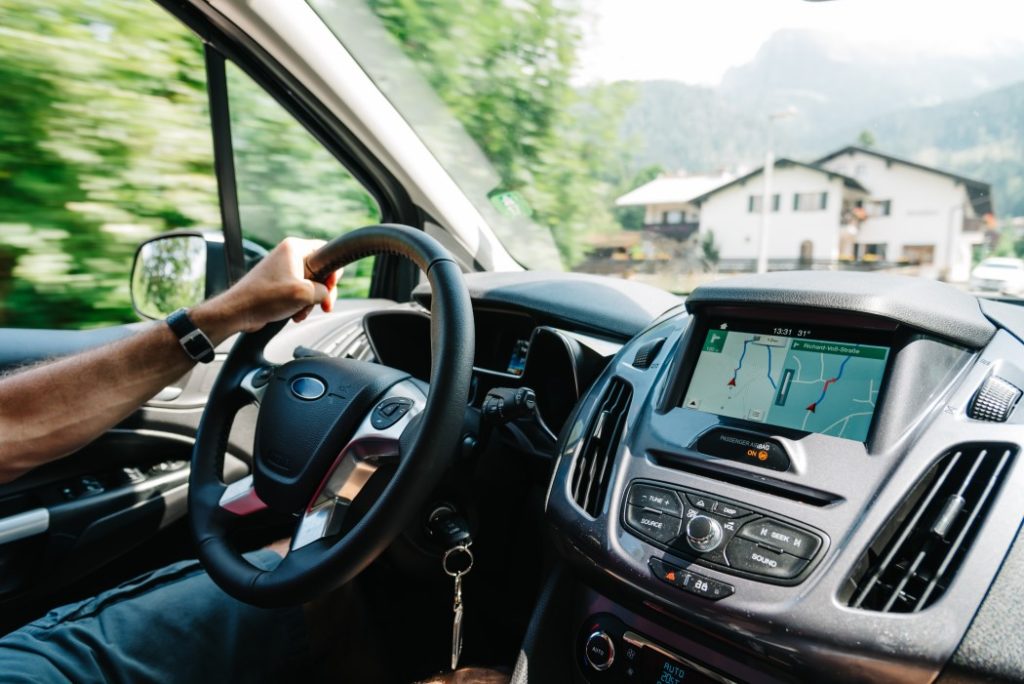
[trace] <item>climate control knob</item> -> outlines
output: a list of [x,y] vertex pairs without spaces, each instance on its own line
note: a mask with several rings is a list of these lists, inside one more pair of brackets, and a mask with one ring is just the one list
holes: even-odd
[[690,519],[686,527],[686,535],[689,545],[695,550],[702,553],[713,551],[721,544],[723,537],[722,528],[718,521],[704,515],[698,515]]
[[599,630],[590,634],[585,643],[584,650],[584,656],[590,667],[597,671],[604,671],[611,667],[614,662],[615,656],[615,649],[613,640],[606,632]]

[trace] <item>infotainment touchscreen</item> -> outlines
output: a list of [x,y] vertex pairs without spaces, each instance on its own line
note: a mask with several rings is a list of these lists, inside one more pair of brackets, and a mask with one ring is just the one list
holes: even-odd
[[870,330],[855,330],[744,320],[713,319],[708,322],[694,370],[683,400],[683,406],[725,416],[863,441],[867,437],[890,355],[890,333]]

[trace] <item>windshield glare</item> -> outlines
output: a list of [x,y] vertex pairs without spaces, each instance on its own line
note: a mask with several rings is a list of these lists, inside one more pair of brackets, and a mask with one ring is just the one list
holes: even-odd
[[1024,127],[1019,118],[1024,95],[1024,42],[1016,36],[1016,6],[991,0],[968,4],[922,2],[751,0],[697,5],[664,1],[621,3],[610,0],[429,3],[411,13],[401,0],[310,0],[312,5],[483,214],[513,256],[529,268],[559,268],[636,279],[684,294],[707,280],[748,272],[803,269],[881,272],[940,279],[989,296],[1017,296],[997,281],[975,277],[977,268],[1017,271],[1019,265],[985,259],[1024,255]]

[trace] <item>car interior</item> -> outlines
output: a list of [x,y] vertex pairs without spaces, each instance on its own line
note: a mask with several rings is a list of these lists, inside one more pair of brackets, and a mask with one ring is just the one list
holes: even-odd
[[[1017,591],[1024,580],[1024,544],[1018,540],[1024,509],[1024,414],[1015,413],[1024,389],[1024,309],[1013,303],[983,299],[936,281],[869,273],[810,271],[741,276],[702,285],[684,298],[630,279],[521,269],[480,220],[455,220],[463,204],[445,198],[449,182],[410,162],[400,136],[387,140],[313,77],[287,30],[261,3],[158,1],[205,42],[221,202],[232,202],[215,95],[226,59],[247,72],[372,191],[381,208],[380,226],[346,226],[307,263],[315,278],[373,255],[369,296],[340,298],[334,311],[240,335],[83,450],[0,486],[0,633],[166,563],[198,556],[221,588],[262,607],[300,604],[335,592],[341,681],[415,682],[452,669],[453,578],[462,595],[460,664],[495,669],[513,682],[563,682],[1024,681],[1024,624]],[[139,246],[131,283],[137,309],[147,316],[146,279],[197,280],[200,298],[223,290],[263,256],[226,212],[223,231],[176,231]],[[82,331],[0,328],[0,370],[8,371],[124,338],[149,322]],[[273,572],[259,572],[240,555],[283,537],[291,538],[289,554]],[[188,269],[147,273],[155,246],[189,245]]]

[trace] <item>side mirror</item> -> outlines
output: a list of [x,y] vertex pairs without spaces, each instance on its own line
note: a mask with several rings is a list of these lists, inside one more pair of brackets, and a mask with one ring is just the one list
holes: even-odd
[[221,233],[175,232],[160,235],[141,244],[136,253],[132,270],[130,287],[133,307],[140,316],[153,319],[163,318],[181,307],[191,307],[226,289],[228,285],[227,266]]

